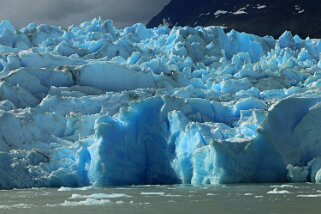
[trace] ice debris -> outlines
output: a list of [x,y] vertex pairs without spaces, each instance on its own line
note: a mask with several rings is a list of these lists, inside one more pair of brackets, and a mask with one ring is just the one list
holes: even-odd
[[286,190],[280,190],[277,188],[276,188],[272,190],[267,192],[267,194],[290,194],[290,192]]
[[182,183],[187,184],[207,184],[249,182],[321,181],[321,63],[320,59],[321,41],[309,38],[303,39],[286,31],[278,40],[268,36],[263,37],[232,31],[225,33],[221,27],[171,28],[164,26],[148,30],[142,23],[118,30],[110,20],[94,20],[67,28],[32,24],[17,30],[9,21],[1,21],[0,26],[0,184],[1,189],[36,187],[68,187]]

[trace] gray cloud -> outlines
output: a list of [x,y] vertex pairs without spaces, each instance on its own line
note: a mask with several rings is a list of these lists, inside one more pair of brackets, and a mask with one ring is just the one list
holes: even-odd
[[8,19],[19,28],[26,25],[31,22],[34,22],[38,24],[43,23],[55,25],[68,26],[72,24],[78,24],[84,21],[92,19],[96,17],[100,17],[104,19],[113,19],[116,26],[123,27],[139,22],[146,23],[164,7],[170,0],[0,0],[0,19]]

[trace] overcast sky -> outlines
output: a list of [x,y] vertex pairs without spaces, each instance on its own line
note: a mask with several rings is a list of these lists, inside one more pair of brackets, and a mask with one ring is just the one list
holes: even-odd
[[170,0],[0,0],[0,19],[9,19],[15,26],[19,28],[31,22],[57,25],[68,26],[72,24],[78,24],[84,21],[92,19],[99,16],[104,19],[113,19],[116,26],[121,27],[127,26],[137,22],[146,23],[164,7]]

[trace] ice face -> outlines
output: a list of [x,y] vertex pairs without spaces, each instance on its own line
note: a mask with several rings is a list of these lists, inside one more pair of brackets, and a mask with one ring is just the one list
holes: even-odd
[[8,21],[1,21],[0,26],[0,188],[104,186],[142,184],[208,184],[250,182],[321,181],[321,133],[321,83],[320,60],[321,44],[320,40],[302,39],[286,31],[279,39],[258,36],[233,31],[226,33],[219,27],[195,28],[183,27],[170,29],[165,26],[149,29],[140,23],[123,29],[116,29],[110,20],[95,19],[67,29],[52,26],[31,24],[17,31]]

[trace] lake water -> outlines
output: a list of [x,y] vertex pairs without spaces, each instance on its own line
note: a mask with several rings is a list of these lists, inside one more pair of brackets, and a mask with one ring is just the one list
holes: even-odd
[[134,186],[126,188],[110,188],[102,189],[86,188],[72,189],[68,188],[52,189],[34,189],[20,190],[0,191],[0,214],[17,214],[21,213],[44,214],[58,213],[61,214],[78,213],[105,214],[109,213],[116,214],[172,214],[189,213],[212,214],[216,213],[223,214],[235,213],[242,214],[249,214],[253,213],[257,214],[266,213],[277,214],[298,213],[321,214],[321,185],[313,184],[287,184],[283,185],[267,184],[262,185],[228,185],[206,186],[197,187],[180,185],[172,186]]

